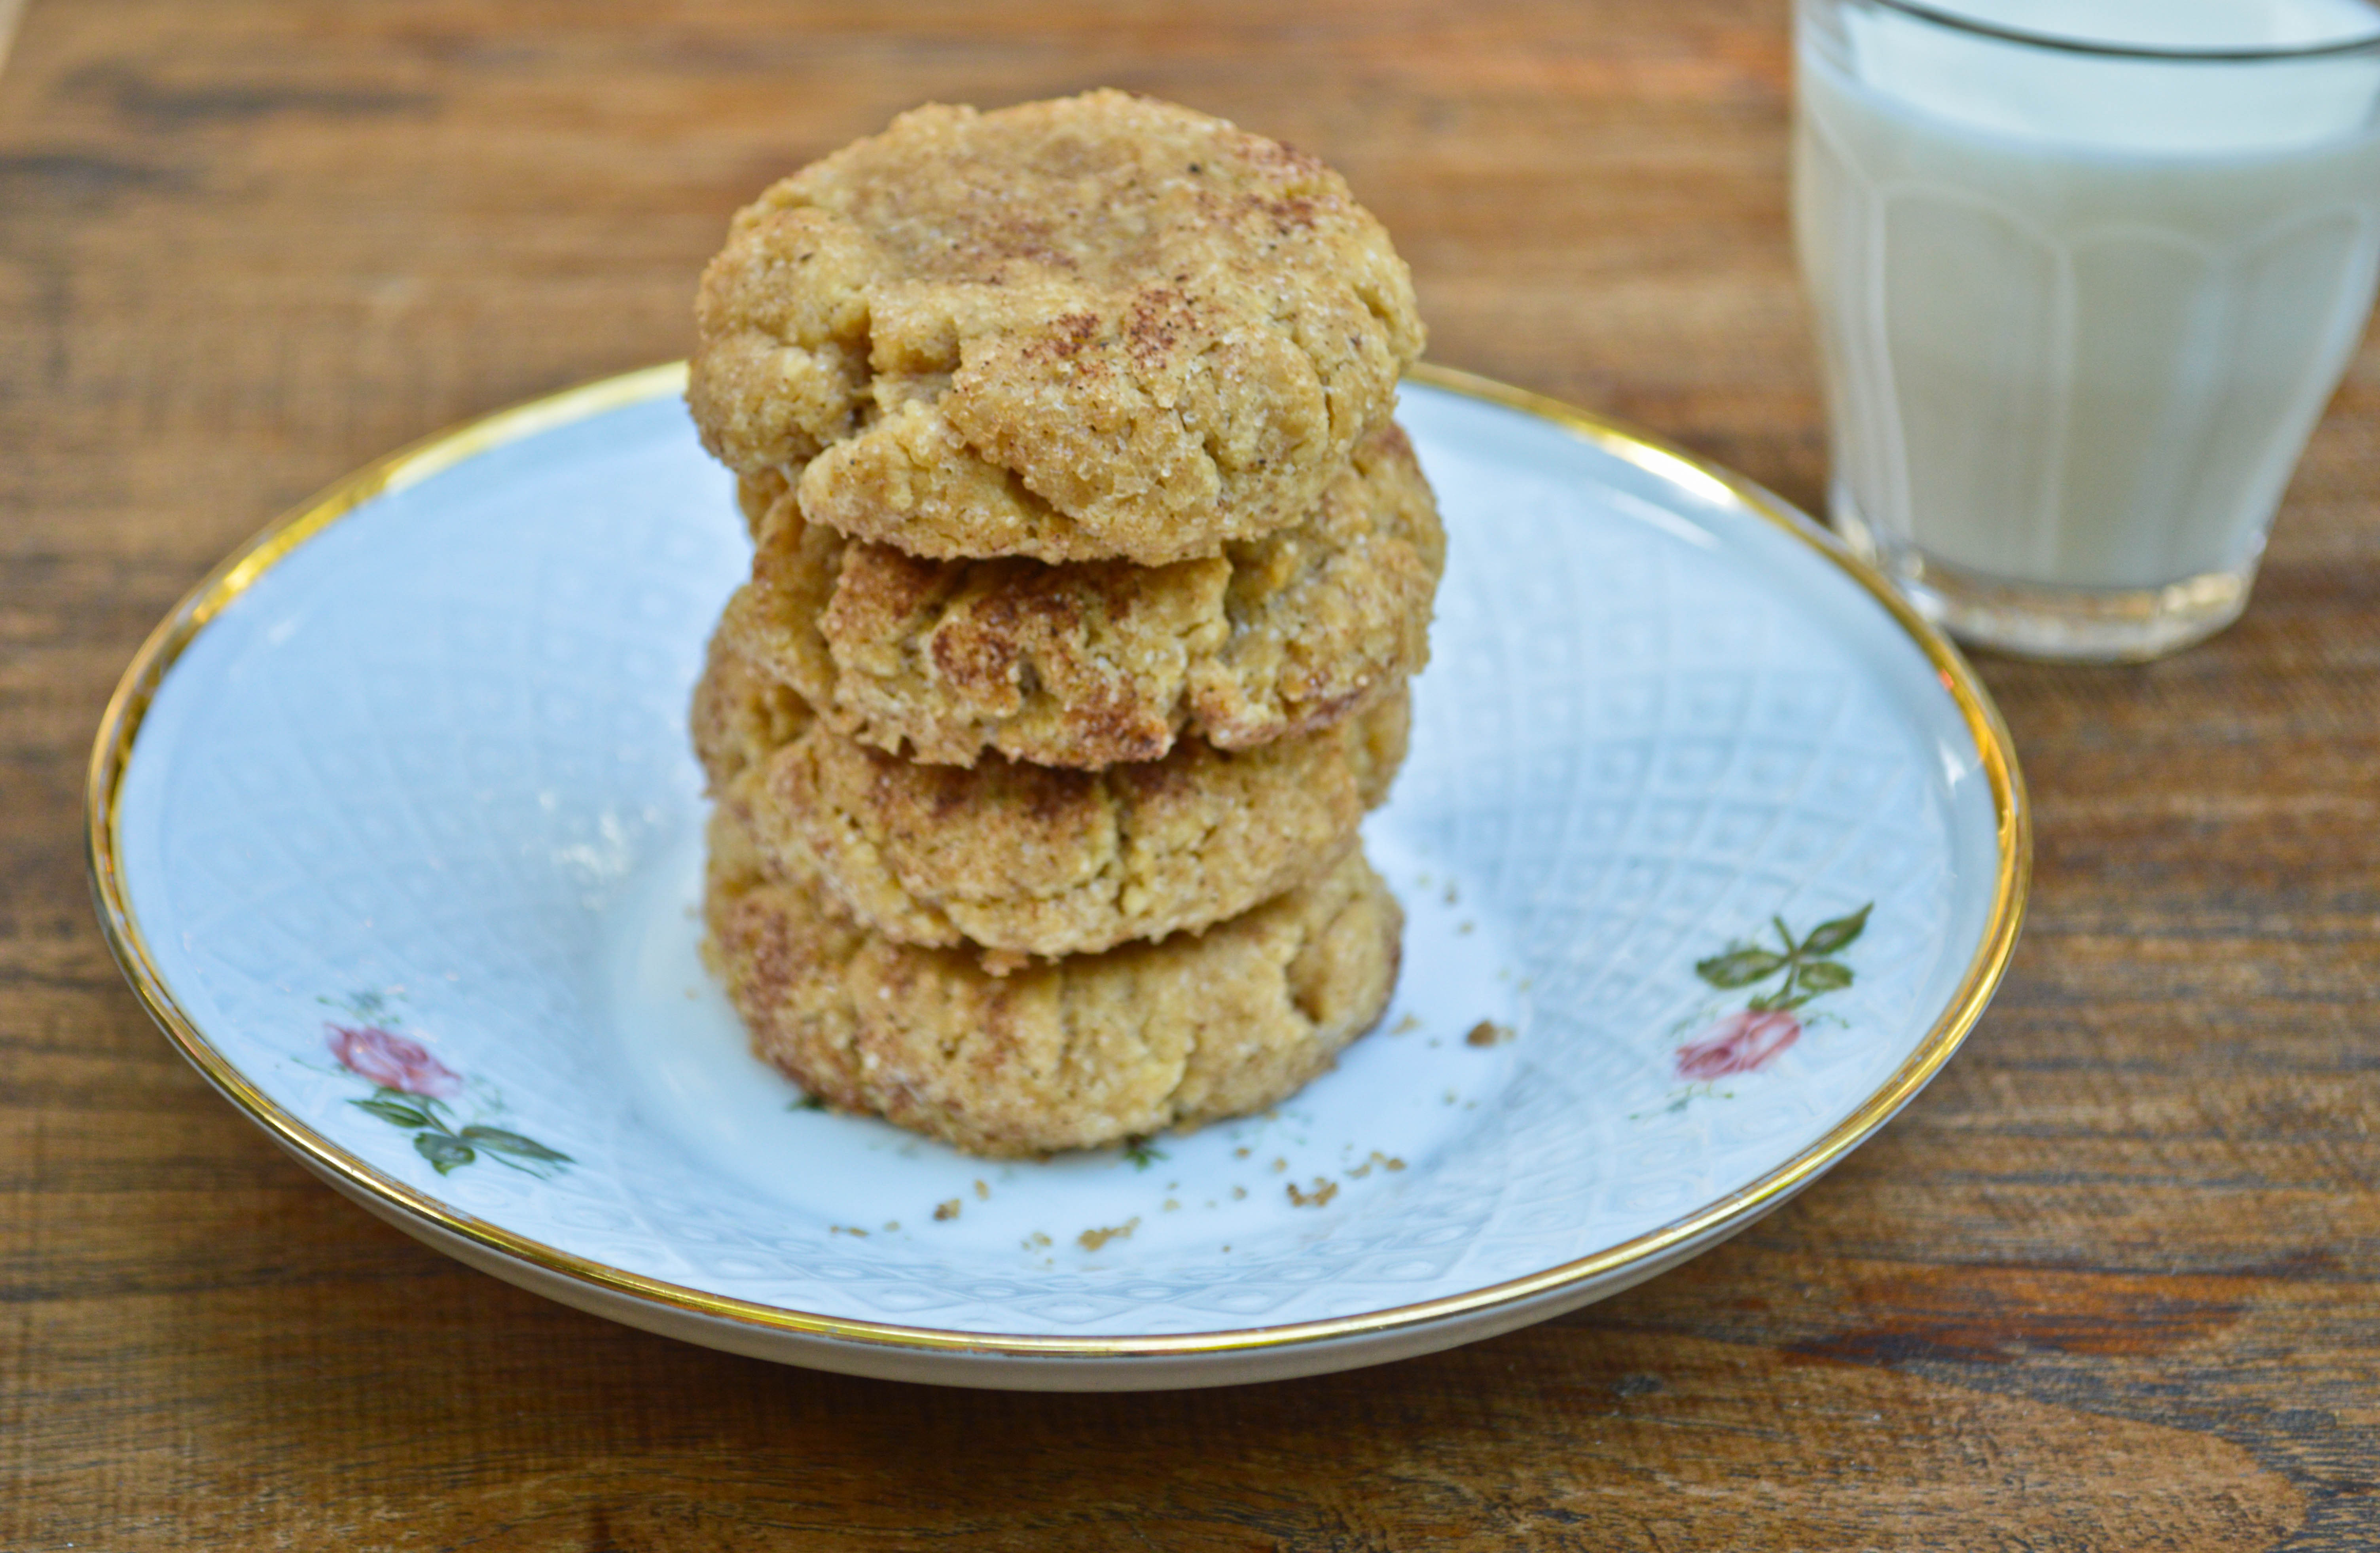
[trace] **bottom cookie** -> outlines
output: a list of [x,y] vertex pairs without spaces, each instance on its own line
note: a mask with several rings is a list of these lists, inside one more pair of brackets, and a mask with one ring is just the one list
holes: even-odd
[[705,953],[750,1031],[754,1051],[835,1109],[870,1113],[983,1156],[1026,1157],[1104,1145],[1260,1110],[1290,1095],[1330,1066],[1337,1052],[1379,1019],[1396,979],[1403,915],[1358,850],[1316,880],[1202,932],[1091,954],[1040,961],[1002,977],[964,951],[902,945],[857,926],[818,883],[760,855],[746,828],[724,807],[712,819]]

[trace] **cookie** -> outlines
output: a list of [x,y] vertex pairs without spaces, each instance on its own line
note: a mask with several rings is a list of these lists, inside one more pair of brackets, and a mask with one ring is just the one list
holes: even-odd
[[[697,698],[697,738],[718,798],[736,809],[768,855],[798,855],[862,925],[901,941],[933,946],[975,945],[1020,956],[1087,952],[1219,922],[1318,875],[1354,843],[1362,814],[1383,799],[1404,754],[1409,707],[1402,692],[1332,727],[1236,753],[1186,739],[1163,759],[1079,772],[990,758],[972,769],[907,763],[783,708],[782,686],[719,650]],[[764,750],[758,731],[771,722],[793,731],[782,746]]]
[[765,765],[771,757],[800,737],[816,721],[808,703],[790,686],[757,667],[750,659],[734,650],[724,631],[713,634],[704,670],[691,698],[689,727],[693,747],[714,798],[730,793],[746,774]]
[[928,561],[805,522],[784,483],[747,479],[743,494],[759,536],[751,584],[731,601],[722,628],[744,653],[769,663],[842,733],[922,761],[971,766],[986,751],[1039,764],[1089,769],[1160,758],[1184,734],[1236,750],[1318,727],[1372,704],[1426,664],[1431,603],[1443,564],[1444,540],[1430,491],[1402,432],[1391,423],[1370,431],[1303,522],[1258,540],[1232,543],[1220,556],[1146,568],[1121,562]]
[[714,813],[706,906],[706,954],[748,1028],[754,1051],[835,1109],[870,1113],[983,1156],[1023,1157],[1104,1145],[1260,1110],[1300,1089],[1381,1014],[1395,982],[1402,914],[1357,850],[1322,877],[1202,933],[1034,965],[1006,976],[991,975],[967,952],[905,946],[863,928],[812,876],[766,863],[728,805]]
[[700,285],[688,402],[707,447],[742,475],[773,471],[795,483],[805,516],[851,536],[933,558],[1022,554],[1050,562],[1121,558],[1153,566],[1193,558],[1293,523],[1308,512],[1363,433],[1390,412],[1397,379],[1424,344],[1408,273],[1378,224],[1321,163],[1221,121],[1146,98],[1102,91],[981,114],[965,107],[923,107],[781,182],[739,214]]
[[1089,952],[1219,922],[1314,876],[1354,843],[1363,812],[1380,800],[1403,754],[1407,707],[1402,695],[1353,721],[1239,754],[1186,740],[1164,759],[1086,773],[990,759],[972,770],[909,764],[816,725],[773,759],[748,799],[755,830],[771,851],[806,850],[841,902],[867,925],[900,940],[930,945],[975,944],[1018,954],[1056,955]]

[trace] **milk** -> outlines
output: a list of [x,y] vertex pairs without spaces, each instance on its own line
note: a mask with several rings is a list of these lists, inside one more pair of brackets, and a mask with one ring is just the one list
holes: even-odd
[[[1838,514],[1877,539],[1980,579],[2080,589],[2161,589],[2222,573],[2244,590],[2289,474],[2362,332],[2380,264],[2380,63],[2368,52],[2267,63],[2176,62],[2065,53],[1957,31],[1876,7],[1803,0],[1795,157],[1797,239],[1818,322],[1829,396]],[[2301,45],[2380,34],[2380,12],[2362,0],[1971,0],[1957,11],[1980,22],[2104,42],[2178,49]]]

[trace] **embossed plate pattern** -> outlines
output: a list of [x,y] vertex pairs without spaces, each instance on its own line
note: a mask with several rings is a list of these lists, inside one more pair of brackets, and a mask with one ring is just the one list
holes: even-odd
[[1217,1384],[1323,1371],[1430,1351],[1536,1320],[1648,1278],[1780,1204],[1888,1119],[1948,1058],[1986,1002],[2016,936],[2030,855],[2022,785],[1998,717],[1956,653],[1796,514],[1746,482],[1579,412],[1439,370],[1418,374],[1401,410],[1442,499],[1451,550],[1408,768],[1366,839],[1411,916],[1399,1001],[1339,1068],[1273,1113],[1121,1152],[994,1167],[858,1119],[824,1114],[752,1059],[694,952],[701,797],[681,726],[704,635],[747,555],[724,477],[700,455],[664,367],[500,415],[360,471],[228,560],[143,647],[101,728],[90,793],[93,885],[118,958],[161,1025],[209,1079],[309,1167],[375,1213],[476,1266],[585,1309],[716,1347],[843,1371],[970,1385],[1089,1389]]

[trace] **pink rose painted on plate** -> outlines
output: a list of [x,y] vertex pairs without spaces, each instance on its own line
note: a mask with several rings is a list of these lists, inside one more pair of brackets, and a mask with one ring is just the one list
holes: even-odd
[[[442,1176],[485,1159],[543,1179],[574,1162],[571,1157],[512,1130],[488,1124],[506,1110],[501,1098],[487,1085],[473,1086],[416,1039],[387,1027],[398,1022],[387,993],[367,989],[341,1000],[323,999],[320,1001],[346,1011],[358,1021],[354,1025],[324,1023],[325,1046],[344,1069],[375,1086],[371,1097],[346,1102],[381,1121],[411,1132],[414,1150]],[[475,1091],[468,1121],[447,1102],[458,1100],[468,1087]]]
[[1680,1077],[1694,1081],[1707,1081],[1757,1071],[1799,1038],[1803,1029],[1792,1014],[1778,1011],[1746,1010],[1725,1017],[1677,1052],[1676,1067]]
[[1733,991],[1771,984],[1739,1011],[1721,1015],[1679,1047],[1674,1054],[1675,1075],[1689,1087],[1678,1091],[1667,1108],[1674,1112],[1715,1081],[1760,1072],[1802,1038],[1807,1028],[1797,1011],[1821,996],[1852,987],[1854,971],[1839,957],[1863,934],[1873,908],[1873,902],[1853,912],[1822,922],[1798,938],[1780,917],[1772,917],[1776,945],[1739,940],[1720,953],[1695,963],[1695,976],[1713,988]]
[[384,1088],[432,1098],[452,1098],[462,1091],[462,1076],[445,1066],[419,1043],[377,1025],[349,1026],[326,1023],[326,1045],[344,1067]]

